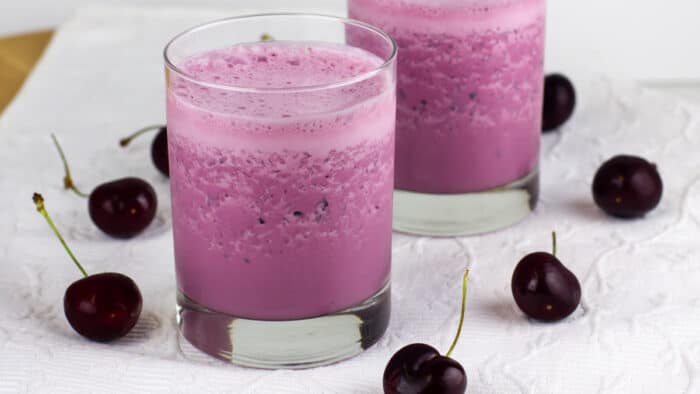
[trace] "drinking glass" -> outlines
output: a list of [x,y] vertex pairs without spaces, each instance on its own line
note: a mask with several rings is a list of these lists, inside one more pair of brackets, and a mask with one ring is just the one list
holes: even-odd
[[536,207],[539,193],[539,152],[542,114],[545,17],[545,0],[349,0],[349,16],[382,28],[396,40],[399,45],[396,162],[395,229],[411,233],[445,236],[476,234],[503,228],[523,219]]
[[[356,355],[376,342],[387,328],[390,309],[390,280],[396,108],[395,87],[396,46],[390,36],[364,23],[336,17],[302,14],[269,14],[230,18],[195,27],[176,36],[165,48],[167,91],[167,121],[179,327],[184,338],[202,351],[240,365],[265,368],[304,368],[332,363]],[[362,43],[351,43],[347,37],[362,37]]]

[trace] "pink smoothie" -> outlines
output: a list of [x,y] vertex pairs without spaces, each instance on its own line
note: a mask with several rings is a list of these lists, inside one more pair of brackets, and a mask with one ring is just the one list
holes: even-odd
[[[360,49],[334,44],[273,42],[242,45],[203,53],[184,61],[178,67],[192,79],[170,76],[167,100],[169,149],[176,270],[179,289],[190,299],[212,310],[250,319],[277,320],[308,318],[342,310],[371,297],[386,285],[390,275],[395,112],[395,89],[384,73],[341,88],[305,90],[292,94],[278,91],[257,92],[226,89],[218,85],[252,88],[300,88],[356,79],[384,63],[377,57]],[[190,80],[209,82],[208,87]]]
[[545,0],[349,0],[350,17],[381,27],[396,40],[399,46],[398,69],[398,111],[396,153],[396,188],[426,193],[467,193],[498,187],[522,178],[537,168],[540,136],[543,81],[543,61],[545,18]]

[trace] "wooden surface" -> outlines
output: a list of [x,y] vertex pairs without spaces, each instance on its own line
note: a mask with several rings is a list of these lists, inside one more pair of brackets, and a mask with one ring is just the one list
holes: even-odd
[[52,36],[53,31],[43,31],[2,38],[0,38],[0,114],[12,99],[20,88],[25,79],[31,71],[33,67],[40,57]]

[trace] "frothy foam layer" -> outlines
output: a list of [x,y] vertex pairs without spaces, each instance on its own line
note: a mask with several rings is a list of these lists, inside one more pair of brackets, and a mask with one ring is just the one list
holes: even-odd
[[382,64],[382,60],[360,49],[334,44],[301,43],[275,42],[273,43],[256,43],[244,44],[205,53],[186,59],[181,66],[186,73],[198,80],[235,87],[254,88],[282,88],[307,87],[340,82],[373,70]]
[[170,89],[182,102],[214,112],[252,117],[278,118],[317,113],[320,108],[340,109],[377,95],[386,85],[381,78],[371,78],[341,89],[318,89],[312,93],[306,92],[295,94],[275,92],[259,92],[249,93],[236,91],[236,88],[270,89],[303,88],[339,83],[361,76],[380,67],[384,61],[362,49],[336,44],[270,42],[244,44],[200,54],[185,60],[179,67],[192,79],[221,87],[212,87],[180,78],[175,78]]
[[396,30],[408,30],[431,34],[437,34],[441,33],[459,35],[481,30],[514,30],[530,24],[532,20],[545,15],[545,0],[349,0],[350,17],[365,21],[373,21],[375,25],[382,26],[384,30],[391,34]]
[[375,2],[380,3],[394,4],[415,5],[430,7],[457,6],[469,6],[474,7],[498,5],[517,2],[519,0],[375,0]]
[[[292,92],[280,91],[241,92],[235,88],[255,88],[262,89],[299,88],[344,82],[378,69],[383,63],[382,59],[361,49],[339,44],[304,42],[272,42],[240,45],[199,54],[184,61],[179,67],[190,79],[172,75],[168,94],[168,118],[176,127],[175,132],[204,144],[252,149],[275,150],[281,148],[295,149],[324,150],[357,144],[368,139],[384,138],[393,125],[387,123],[392,117],[382,116],[381,112],[394,106],[393,83],[384,72],[375,73],[366,79],[345,86]],[[199,80],[216,86],[202,85]]]

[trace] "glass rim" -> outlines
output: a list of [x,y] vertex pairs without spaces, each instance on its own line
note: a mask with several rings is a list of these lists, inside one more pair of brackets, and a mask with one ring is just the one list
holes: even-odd
[[[241,93],[298,93],[340,88],[350,86],[372,78],[392,66],[397,58],[398,46],[394,39],[384,31],[370,24],[350,18],[331,15],[311,13],[285,12],[283,13],[265,13],[249,14],[223,18],[203,23],[189,28],[174,36],[166,45],[163,51],[163,55],[166,67],[187,81],[205,87]],[[180,39],[191,34],[213,27],[240,20],[263,18],[270,18],[272,17],[300,17],[339,22],[343,24],[357,26],[376,34],[385,40],[391,47],[391,52],[386,59],[382,59],[383,63],[369,70],[355,76],[328,83],[295,87],[264,87],[260,88],[246,87],[204,81],[186,72],[172,62],[169,55],[170,48]]]

